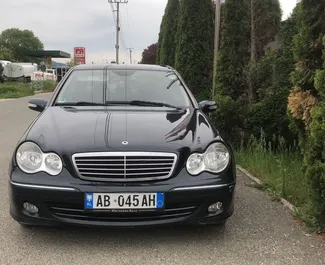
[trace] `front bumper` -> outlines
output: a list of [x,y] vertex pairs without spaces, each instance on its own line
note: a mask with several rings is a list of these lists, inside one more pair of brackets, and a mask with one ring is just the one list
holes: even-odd
[[[9,185],[10,203],[10,213],[13,219],[23,224],[38,225],[67,225],[97,226],[120,227],[151,226],[173,224],[191,223],[200,224],[219,223],[225,221],[233,214],[234,208],[234,204],[235,182],[229,183],[219,183],[214,179],[206,180],[201,183],[197,181],[193,185],[185,184],[181,185],[166,181],[159,184],[147,185],[129,185],[125,184],[115,185],[110,185],[107,183],[88,183],[75,181],[65,185],[58,181],[63,186],[44,184],[36,183],[17,182],[23,177],[29,179],[20,171],[16,168],[12,173]],[[84,209],[84,196],[85,192],[135,192],[161,192],[165,193],[165,208],[163,211],[151,212],[129,213],[116,213],[101,211],[91,212]],[[28,213],[23,207],[24,202],[28,202],[33,204],[38,207],[39,212],[35,214]],[[223,207],[215,213],[208,213],[208,207],[215,202],[222,202]]]

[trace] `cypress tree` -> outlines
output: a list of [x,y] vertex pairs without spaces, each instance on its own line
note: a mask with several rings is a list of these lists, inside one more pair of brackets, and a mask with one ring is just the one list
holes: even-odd
[[325,76],[325,33],[324,31],[323,46],[324,44],[323,59],[323,68],[316,71],[315,80],[315,89],[316,87],[320,99],[314,108],[311,114],[311,122],[309,128],[310,131],[308,141],[308,149],[306,149],[304,153],[308,179],[312,190],[311,197],[311,208],[314,219],[313,225],[317,232],[325,232],[325,175],[324,171],[325,165],[325,156],[324,152],[325,144]]
[[160,30],[157,44],[157,48],[156,53],[157,51],[156,60],[156,64],[161,64],[161,53],[162,49],[161,48],[162,44],[162,40],[164,31],[165,23],[165,15],[163,15],[160,27]]
[[306,176],[310,185],[310,206],[306,208],[309,216],[313,217],[310,224],[318,231],[325,232],[325,175],[324,171],[325,165],[325,156],[324,152],[325,144],[325,71],[325,11],[325,1],[309,0],[303,0],[301,3],[298,24],[299,31],[294,38],[293,44],[294,57],[296,61],[296,65],[295,70],[292,75],[292,82],[294,86],[289,97],[289,108],[293,117],[300,136],[299,142],[304,156],[304,163],[306,172]]
[[167,65],[174,66],[175,62],[176,37],[177,32],[178,20],[178,14],[179,0],[169,0],[166,7],[164,18],[164,22],[162,31],[161,42],[161,49],[159,57],[159,61],[161,65]]
[[193,93],[198,100],[210,98],[210,93],[212,86],[213,49],[214,34],[213,13],[211,6],[211,0],[180,0],[179,7],[179,17],[176,47],[175,68],[180,72]]
[[254,80],[253,72],[256,71],[258,60],[262,58],[265,54],[265,50],[266,45],[275,40],[275,36],[279,34],[280,30],[281,21],[282,13],[280,5],[279,0],[249,0],[250,4],[250,17],[251,21],[250,25],[251,37],[250,49],[251,47],[250,62],[248,68],[247,83],[248,81],[248,91],[249,99],[251,103],[256,102],[257,96],[257,90],[260,88],[258,84],[254,85]]
[[247,93],[247,83],[245,75],[245,70],[250,58],[250,12],[249,6],[247,0],[228,0],[224,3],[222,16],[223,22],[218,61],[216,81],[216,86],[217,94],[229,96],[233,99],[236,100],[243,95]]
[[310,91],[315,92],[314,81],[316,70],[322,68],[323,61],[322,60],[322,37],[325,32],[325,1],[311,0],[303,0],[301,3],[301,11],[299,25],[299,31],[294,40],[294,54],[296,62],[296,68],[292,80],[294,86],[298,87],[305,91],[312,90]]

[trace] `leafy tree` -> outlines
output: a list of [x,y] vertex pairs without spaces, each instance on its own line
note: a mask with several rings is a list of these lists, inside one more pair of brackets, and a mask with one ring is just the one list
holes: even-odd
[[247,0],[226,0],[223,9],[223,14],[222,12],[223,22],[222,33],[220,43],[220,50],[218,58],[216,84],[217,94],[230,96],[232,99],[236,100],[241,97],[246,97],[247,91],[247,83],[244,72],[245,68],[249,61],[250,26],[249,15],[249,6]]
[[[252,71],[252,68],[256,67],[256,63],[265,53],[265,46],[270,42],[275,40],[275,36],[279,34],[282,14],[280,4],[278,0],[249,0],[250,4],[250,21],[251,41],[250,46],[251,50],[250,55],[250,63],[248,66],[248,71]],[[256,99],[256,90],[259,88],[254,86],[252,82],[252,75],[248,73],[248,95],[251,102],[254,102]]]
[[251,37],[255,35],[255,39],[251,38],[252,44],[251,42],[251,46],[256,46],[256,54],[252,54],[251,50],[251,56],[255,57],[257,60],[263,56],[264,56],[265,52],[264,50],[266,45],[275,40],[275,36],[279,34],[281,24],[282,12],[280,5],[279,0],[250,0],[251,18]]
[[35,61],[35,58],[32,58],[25,55],[24,52],[28,50],[43,50],[44,47],[42,42],[34,34],[31,30],[21,30],[17,28],[11,28],[3,31],[0,35],[0,50],[3,52],[9,53],[14,61],[26,62]]
[[310,218],[309,223],[318,231],[325,231],[325,173],[324,175],[325,159],[324,151],[325,143],[325,70],[325,2],[313,0],[302,0],[297,9],[297,25],[298,31],[293,40],[293,51],[295,62],[295,69],[291,76],[293,87],[288,99],[288,106],[289,112],[292,122],[292,126],[299,134],[299,142],[304,158],[304,163],[306,176],[310,184],[310,201],[305,210],[307,210]]
[[311,111],[317,102],[318,98],[318,94],[314,83],[315,76],[318,69],[322,69],[323,65],[322,58],[322,51],[323,47],[322,38],[325,33],[325,1],[303,0],[298,7],[297,12],[297,28],[299,28],[298,32],[293,39],[293,51],[295,62],[295,69],[291,75],[291,79],[293,87],[289,96],[289,115],[293,116],[291,127],[297,131],[299,135],[301,148],[303,149],[308,135],[308,126],[311,121]]
[[74,58],[71,58],[67,63],[67,66],[69,69],[79,64],[76,62],[78,61],[74,60]]
[[303,0],[301,3],[301,11],[299,19],[299,27],[300,29],[294,40],[294,53],[296,62],[296,68],[292,79],[294,86],[300,87],[304,91],[311,90],[315,93],[314,80],[316,70],[321,68],[323,63],[322,60],[322,37],[325,31],[325,16],[324,12],[325,8],[325,1],[307,0]]
[[161,47],[162,45],[162,41],[164,33],[165,19],[165,15],[163,15],[160,27],[160,30],[158,38],[156,54],[156,64],[161,64],[161,55],[162,51]]
[[212,85],[213,48],[214,33],[213,18],[213,12],[211,6],[211,0],[180,0],[179,7],[179,15],[176,50],[175,63],[175,67],[182,75],[191,90],[198,100],[210,98]]
[[13,59],[11,55],[10,54],[10,53],[4,51],[0,51],[0,60],[13,61]]
[[169,0],[166,7],[165,14],[163,20],[161,36],[160,35],[161,40],[159,50],[159,64],[163,65],[167,65],[174,66],[175,62],[176,37],[178,24],[178,14],[179,0]]
[[157,43],[153,43],[155,44],[152,44],[145,49],[144,50],[142,53],[142,59],[140,63],[143,64],[156,64],[157,47]]
[[325,143],[325,69],[325,32],[324,30],[323,45],[323,65],[322,69],[317,70],[315,74],[315,80],[314,84],[319,96],[319,102],[315,106],[311,112],[311,121],[309,127],[309,134],[307,147],[304,151],[306,168],[306,174],[311,185],[311,206],[312,216],[314,217],[313,222],[314,228],[319,232],[325,232],[325,175],[324,171],[325,165],[325,155],[324,151]]

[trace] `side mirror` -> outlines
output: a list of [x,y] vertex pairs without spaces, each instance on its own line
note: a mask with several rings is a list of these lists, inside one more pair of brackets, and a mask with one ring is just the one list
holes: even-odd
[[42,112],[45,108],[47,104],[47,101],[43,99],[39,99],[35,98],[30,100],[29,99],[28,106],[30,109],[35,111]]
[[205,113],[209,113],[217,110],[217,107],[215,102],[214,101],[210,101],[206,100],[205,101],[201,101],[199,104],[200,109]]

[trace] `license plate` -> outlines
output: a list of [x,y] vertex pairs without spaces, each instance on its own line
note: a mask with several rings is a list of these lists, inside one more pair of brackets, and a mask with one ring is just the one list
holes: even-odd
[[89,209],[116,210],[147,210],[164,209],[164,193],[85,193],[85,209]]

